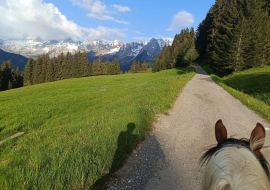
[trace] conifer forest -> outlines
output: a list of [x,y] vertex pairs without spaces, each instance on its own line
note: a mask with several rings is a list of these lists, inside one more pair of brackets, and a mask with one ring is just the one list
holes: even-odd
[[216,0],[215,4],[209,10],[204,20],[198,26],[196,34],[196,48],[200,56],[205,62],[211,66],[222,75],[225,75],[249,68],[258,67],[262,67],[270,63],[270,4],[270,0]]
[[55,81],[72,78],[76,78],[83,77],[101,75],[115,75],[121,73],[119,62],[116,58],[112,62],[108,61],[102,62],[102,58],[100,57],[96,60],[94,60],[92,64],[88,62],[88,57],[86,52],[78,52],[73,55],[69,52],[65,55],[62,53],[52,59],[51,60],[47,53],[40,57],[40,55],[35,61],[33,58],[29,58],[27,63],[22,73],[20,73],[18,67],[15,72],[11,61],[4,61],[0,69],[0,90],[4,90],[37,84]]

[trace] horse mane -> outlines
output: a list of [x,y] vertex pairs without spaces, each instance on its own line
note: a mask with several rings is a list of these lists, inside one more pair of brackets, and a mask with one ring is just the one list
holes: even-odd
[[[227,145],[240,145],[243,147],[241,148],[246,148],[250,150],[252,152],[258,148],[258,146],[262,143],[260,142],[265,140],[264,139],[258,140],[255,139],[252,143],[249,139],[244,138],[238,139],[232,138],[225,139],[227,140],[222,144],[220,145],[216,145],[212,147],[207,150],[206,151],[200,159],[200,161],[199,161],[202,167],[205,163],[207,164],[213,155],[218,154],[221,150],[223,148]],[[258,160],[260,163],[267,176],[269,181],[270,181],[269,164],[265,157],[261,152],[259,157]],[[255,153],[254,156],[256,156]]]

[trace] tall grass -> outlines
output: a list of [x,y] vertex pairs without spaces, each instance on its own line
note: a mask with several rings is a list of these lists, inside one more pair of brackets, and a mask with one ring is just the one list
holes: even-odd
[[203,62],[199,62],[203,69],[210,75],[213,80],[227,91],[233,96],[241,101],[245,105],[249,108],[253,110],[260,115],[270,122],[270,66],[266,66],[262,68],[255,68],[249,69],[242,71],[229,75],[223,77],[219,77],[216,71],[208,65],[204,64]]
[[156,113],[162,113],[171,108],[178,93],[195,74],[193,67],[168,70],[156,73],[147,73],[129,74],[114,76],[100,76],[84,78],[71,79],[36,85],[0,92],[0,141],[18,132],[26,132],[23,136],[7,141],[0,146],[0,189],[83,189],[91,187],[102,175],[114,171],[121,166],[128,153],[143,139],[145,134],[150,128]]

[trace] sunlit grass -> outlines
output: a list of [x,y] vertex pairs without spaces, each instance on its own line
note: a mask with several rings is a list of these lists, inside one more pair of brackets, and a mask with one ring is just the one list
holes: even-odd
[[242,71],[229,75],[222,77],[217,76],[215,71],[208,65],[205,65],[202,61],[201,64],[202,67],[211,77],[214,81],[226,90],[233,96],[241,101],[245,105],[259,114],[263,117],[270,122],[270,66],[266,66],[262,68],[255,68],[249,69]]
[[[143,140],[146,132],[150,130],[155,114],[165,112],[171,108],[176,96],[185,85],[195,74],[193,67],[168,70],[156,73],[147,73],[129,74],[114,76],[100,76],[84,78],[71,79],[36,85],[0,92],[0,141],[18,132],[26,132],[23,136],[7,141],[0,146],[0,189],[82,189],[91,187],[101,176],[120,167],[127,154],[139,141]],[[132,134],[125,133],[129,124],[135,126]],[[115,162],[116,150],[118,155],[121,162]],[[127,146],[120,147],[124,150],[119,150],[119,144],[123,143]],[[123,138],[119,138],[121,134],[125,134]]]

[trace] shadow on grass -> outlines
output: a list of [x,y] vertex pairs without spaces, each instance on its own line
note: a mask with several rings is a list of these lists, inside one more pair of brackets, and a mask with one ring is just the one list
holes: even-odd
[[[131,122],[127,124],[127,128],[125,131],[121,131],[118,136],[117,144],[117,148],[115,152],[111,167],[108,174],[104,175],[93,184],[90,188],[91,190],[102,189],[106,189],[106,183],[113,174],[119,169],[123,166],[130,153],[135,149],[139,142],[143,140],[147,132],[151,130],[151,126],[154,116],[154,112],[150,110],[148,106],[142,106],[146,104],[142,102],[140,107],[139,105],[138,108],[138,112],[140,113],[140,117],[137,121],[139,125],[137,126],[133,123]],[[138,131],[139,130],[140,131],[139,135],[132,134],[134,130]]]
[[241,91],[246,94],[250,95],[265,102],[266,104],[270,105],[270,73],[247,73],[249,74],[233,75],[227,79],[223,80],[224,83],[229,86],[239,91]]
[[6,127],[0,127],[0,132],[1,134],[2,130]]
[[237,89],[244,92],[245,93],[249,94],[258,93],[270,93],[270,73],[258,74],[260,73],[256,73],[252,74],[244,74],[232,76],[225,80],[223,80],[225,84],[229,85],[230,86],[235,89]]
[[238,91],[240,91],[262,101],[269,105],[270,105],[270,88],[269,84],[270,82],[270,73],[262,73],[258,72],[250,73],[251,72],[246,73],[230,75],[230,76],[222,78],[222,76],[219,76],[215,70],[209,65],[207,65],[202,62],[200,64],[202,67],[211,77],[216,83],[223,83],[232,88]]
[[118,144],[117,149],[114,156],[113,162],[109,173],[114,172],[119,168],[123,166],[124,161],[127,157],[127,153],[128,154],[132,151],[134,147],[133,148],[134,143],[135,143],[139,141],[139,137],[138,135],[134,135],[132,134],[135,128],[136,127],[134,123],[129,123],[127,126],[127,131],[122,131],[119,135],[117,143]]
[[193,67],[191,66],[187,67],[180,67],[174,68],[177,70],[177,74],[180,75],[181,75],[193,72],[195,71]]
[[125,131],[121,131],[121,132],[118,137],[117,144],[117,149],[114,156],[112,164],[110,170],[109,174],[103,176],[98,180],[94,183],[90,189],[105,189],[105,184],[109,177],[121,167],[123,166],[124,162],[127,158],[128,154],[135,148],[134,145],[135,143],[136,145],[139,141],[139,136],[137,135],[132,134],[134,130],[136,127],[134,123],[129,123],[127,126],[127,130]]

